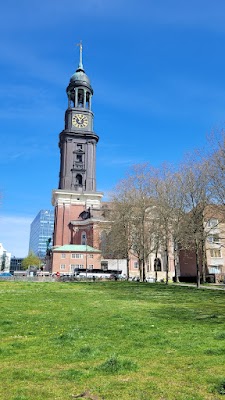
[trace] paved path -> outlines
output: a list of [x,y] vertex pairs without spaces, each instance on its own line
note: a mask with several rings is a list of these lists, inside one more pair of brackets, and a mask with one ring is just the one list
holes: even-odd
[[[225,291],[225,284],[224,286],[215,284],[213,284],[209,286],[203,285],[199,285],[201,286],[197,289],[205,289],[218,290]],[[175,283],[171,285],[178,286],[182,286],[197,288],[196,284],[177,283]]]

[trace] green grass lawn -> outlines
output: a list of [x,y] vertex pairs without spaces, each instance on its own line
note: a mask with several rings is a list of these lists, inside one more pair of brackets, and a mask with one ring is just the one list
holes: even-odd
[[88,399],[179,400],[194,400],[225,399],[225,293],[221,291],[207,290],[199,290],[190,287],[168,286],[161,284],[148,284],[120,282],[66,283],[0,282],[1,305],[0,310],[1,317],[0,370],[0,400],[72,399],[84,392],[89,392],[84,398]]

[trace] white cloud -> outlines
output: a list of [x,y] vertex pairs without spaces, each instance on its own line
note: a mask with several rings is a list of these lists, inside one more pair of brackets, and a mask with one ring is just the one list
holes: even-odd
[[33,219],[28,217],[22,216],[12,215],[10,216],[0,216],[0,222],[1,232],[0,241],[5,249],[13,255],[11,256],[22,257],[26,257],[28,253],[29,241],[30,229],[30,225]]

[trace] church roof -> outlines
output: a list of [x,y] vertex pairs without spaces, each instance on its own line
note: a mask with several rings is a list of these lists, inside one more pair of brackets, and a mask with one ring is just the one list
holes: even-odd
[[86,85],[90,86],[90,81],[87,75],[86,75],[84,70],[80,68],[78,68],[75,73],[74,73],[70,79],[70,83],[77,82],[79,82],[81,84],[88,84]]
[[74,245],[69,244],[67,245],[65,245],[53,248],[52,251],[55,252],[79,252],[101,253],[101,251],[100,250],[87,245],[78,245],[72,244]]

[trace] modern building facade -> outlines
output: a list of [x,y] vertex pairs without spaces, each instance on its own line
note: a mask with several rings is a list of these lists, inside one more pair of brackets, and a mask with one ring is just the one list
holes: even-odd
[[22,262],[24,258],[19,257],[19,258],[14,256],[14,257],[11,258],[10,265],[10,273],[14,274],[15,271],[20,271],[22,268]]
[[48,210],[40,210],[39,212],[31,224],[30,231],[29,252],[32,252],[41,259],[45,259],[49,238],[52,242],[52,238],[54,226],[54,210]]

